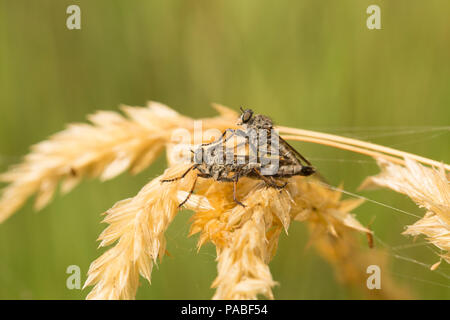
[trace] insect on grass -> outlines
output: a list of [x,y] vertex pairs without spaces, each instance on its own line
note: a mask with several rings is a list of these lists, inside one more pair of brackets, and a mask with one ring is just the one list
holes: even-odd
[[[272,120],[266,116],[254,113],[251,109],[245,110],[241,108],[242,113],[238,120],[237,124],[242,125],[243,129],[226,129],[218,140],[203,144],[192,150],[194,164],[185,171],[181,176],[171,179],[165,179],[161,182],[170,182],[184,178],[192,169],[198,172],[187,198],[178,205],[182,206],[187,201],[195,189],[197,178],[211,178],[217,181],[233,182],[233,200],[244,208],[246,206],[236,198],[237,183],[241,177],[246,177],[261,180],[268,186],[278,189],[284,188],[288,182],[279,181],[280,179],[295,176],[309,176],[316,172],[309,161],[278,135],[274,130]],[[226,144],[233,138],[240,138],[245,140],[230,147]],[[244,150],[244,154],[238,152]]]

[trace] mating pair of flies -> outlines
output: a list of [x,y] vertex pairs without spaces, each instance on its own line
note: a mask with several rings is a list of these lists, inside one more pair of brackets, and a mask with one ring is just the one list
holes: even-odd
[[[217,181],[233,182],[233,199],[238,204],[245,207],[236,197],[237,183],[241,177],[246,177],[261,180],[268,186],[278,189],[284,188],[288,182],[280,182],[279,179],[295,176],[309,176],[316,172],[310,162],[306,159],[274,131],[272,120],[266,116],[253,113],[251,109],[244,110],[240,107],[242,113],[237,122],[244,129],[226,129],[220,138],[210,143],[202,144],[192,151],[194,164],[190,167],[179,177],[161,180],[161,182],[170,182],[184,178],[192,170],[197,170],[197,175],[191,189],[185,200],[179,204],[179,208],[187,201],[194,191],[196,183],[198,178],[211,178]],[[254,156],[247,154],[241,155],[235,152],[235,147],[229,148],[226,143],[234,136],[244,138],[244,145]],[[227,161],[222,160],[226,155]],[[264,135],[264,139],[259,138]],[[276,166],[273,165],[275,159]],[[269,148],[271,152],[267,152]]]

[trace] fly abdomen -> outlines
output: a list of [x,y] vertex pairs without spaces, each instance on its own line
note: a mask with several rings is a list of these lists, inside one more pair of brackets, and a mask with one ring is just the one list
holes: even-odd
[[279,167],[278,172],[273,176],[278,177],[289,177],[299,175],[303,176],[307,176],[312,175],[315,171],[315,170],[312,166],[294,165],[285,165]]
[[302,176],[308,176],[314,174],[316,171],[314,167],[310,166],[302,166],[301,173]]

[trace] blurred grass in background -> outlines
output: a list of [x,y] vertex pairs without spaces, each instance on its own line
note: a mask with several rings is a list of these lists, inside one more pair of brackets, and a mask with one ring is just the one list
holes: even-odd
[[[400,127],[448,126],[450,117],[450,29],[449,25],[450,3],[442,0],[400,0],[396,1],[326,0],[279,1],[259,0],[196,1],[38,0],[0,0],[0,170],[5,170],[27,152],[29,146],[64,128],[65,123],[84,121],[85,115],[99,109],[116,110],[119,104],[144,105],[149,99],[162,102],[189,116],[198,117],[212,115],[211,102],[218,102],[236,109],[241,105],[253,107],[257,112],[270,115],[278,124],[344,134],[356,134],[365,139],[447,162],[449,158],[449,135],[441,131],[421,132],[405,135],[383,136]],[[84,282],[90,262],[100,255],[96,240],[103,227],[100,215],[117,201],[134,195],[149,180],[162,172],[165,162],[162,158],[148,170],[135,177],[125,174],[110,182],[86,181],[65,197],[58,196],[44,211],[34,214],[30,202],[0,227],[0,299],[83,299],[88,291],[66,289],[66,267],[75,264],[81,267]],[[178,298],[209,299],[213,293],[210,285],[216,274],[215,250],[210,244],[196,254],[196,236],[186,240],[190,213],[183,210],[167,233],[169,256],[154,270],[152,285],[142,281],[137,298],[162,299]],[[272,275],[280,284],[274,291],[278,299],[363,298],[336,283],[332,268],[317,256],[314,250],[305,249],[308,238],[305,226],[293,222],[288,236],[282,234],[278,253],[271,264]],[[334,184],[345,182],[346,190],[353,191],[365,177],[378,171],[372,160],[357,155],[324,147],[298,143],[296,147]],[[392,258],[391,272],[399,283],[407,283],[418,298],[450,298],[449,281],[419,265]],[[372,227],[380,238],[391,246],[413,242],[399,234],[415,219],[383,207],[368,203],[356,210],[359,219],[366,224],[376,216]],[[404,197],[388,191],[363,192],[366,196],[420,215],[422,211]],[[82,14],[82,29],[70,31],[66,27],[66,7],[72,4],[80,5]],[[366,25],[366,9],[371,3],[381,6],[382,30],[367,30]],[[425,246],[401,251],[402,255],[427,263],[437,262],[437,256]],[[362,128],[372,134],[367,136],[350,128]],[[369,131],[374,127],[391,127],[382,131]]]

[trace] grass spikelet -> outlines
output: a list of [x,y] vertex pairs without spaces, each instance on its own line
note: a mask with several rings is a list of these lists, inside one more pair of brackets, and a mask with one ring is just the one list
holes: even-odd
[[271,249],[278,240],[278,237],[268,237],[269,231],[278,230],[278,236],[283,227],[286,231],[289,225],[290,195],[286,192],[280,192],[271,188],[256,186],[245,198],[246,207],[235,206],[231,211],[224,213],[227,220],[226,226],[230,231],[224,245],[217,247],[218,275],[212,285],[217,289],[213,299],[256,299],[259,293],[270,299],[274,299],[271,289],[276,283],[272,278],[268,264],[272,258],[274,253]]
[[271,255],[266,237],[266,228],[271,218],[268,212],[260,207],[252,209],[251,217],[244,222],[241,227],[230,233],[227,246],[218,249],[218,275],[211,286],[218,289],[212,299],[256,299],[259,294],[263,295],[270,299],[274,299],[271,288],[277,283],[272,278],[268,264]]
[[442,257],[450,264],[450,187],[448,179],[442,166],[438,169],[427,168],[410,159],[405,159],[406,166],[404,167],[382,160],[377,161],[382,170],[380,174],[369,178],[364,181],[361,187],[366,189],[376,186],[385,187],[406,195],[412,199],[418,206],[426,210],[425,216],[412,225],[407,227],[406,231],[403,234],[415,236],[421,234],[425,235],[428,241],[437,247],[442,251]]
[[[4,221],[23,205],[30,196],[37,194],[35,202],[35,209],[39,210],[48,204],[60,182],[62,193],[68,192],[73,188],[85,177],[110,180],[128,169],[132,174],[137,174],[149,166],[167,145],[171,145],[173,132],[180,128],[193,132],[195,124],[193,119],[183,116],[166,106],[156,102],[149,102],[147,107],[140,107],[122,106],[121,108],[125,116],[113,111],[99,111],[87,117],[92,124],[70,124],[66,129],[35,145],[31,149],[31,153],[24,157],[23,162],[10,168],[7,172],[0,175],[0,182],[10,183],[2,191],[0,202],[0,223]],[[217,117],[201,119],[204,130],[212,129],[221,130],[235,126],[234,122],[237,116],[236,112],[219,105],[213,105],[222,115]]]
[[329,189],[319,182],[315,180],[309,181],[305,183],[300,183],[299,177],[294,177],[295,183],[289,186],[290,191],[293,195],[294,200],[296,204],[293,214],[295,220],[300,221],[305,221],[319,223],[324,226],[326,231],[337,237],[340,236],[336,230],[336,225],[341,225],[365,233],[373,233],[371,231],[360,224],[351,211],[363,203],[362,199],[351,199],[341,200],[342,193]]
[[291,192],[296,203],[293,214],[295,220],[307,223],[310,234],[309,244],[315,248],[323,258],[334,267],[337,280],[349,288],[354,288],[363,293],[369,298],[384,299],[407,299],[411,297],[406,288],[399,287],[389,275],[384,275],[382,290],[368,290],[366,285],[367,275],[365,267],[374,264],[378,265],[384,270],[388,270],[386,252],[380,249],[363,250],[356,234],[361,233],[372,234],[372,231],[363,226],[351,212],[362,204],[364,200],[360,199],[341,199],[342,193],[335,190],[331,190],[318,181],[311,180],[301,183],[297,182],[292,188]]
[[86,299],[134,299],[139,282],[139,274],[150,282],[153,264],[164,256],[166,245],[164,234],[166,230],[178,211],[177,191],[188,183],[192,183],[192,175],[188,175],[185,179],[172,183],[161,183],[159,179],[179,174],[186,170],[186,166],[180,165],[168,169],[164,176],[156,178],[148,184],[133,198],[120,201],[107,211],[104,221],[109,224],[99,237],[101,247],[107,246],[116,242],[116,244],[95,261],[91,265],[88,272],[89,276],[84,286],[95,285]]
[[217,289],[213,299],[256,299],[259,294],[273,300],[272,288],[276,283],[272,278],[268,265],[274,254],[279,235],[283,229],[287,230],[290,221],[289,214],[292,201],[288,192],[281,192],[272,188],[268,188],[254,180],[242,178],[238,186],[238,195],[245,203],[245,209],[233,202],[231,189],[229,184],[215,182],[199,187],[197,194],[206,198],[214,209],[198,211],[193,207],[187,207],[196,211],[192,219],[192,223],[190,235],[200,232],[198,247],[200,248],[205,242],[210,241],[217,247],[218,275],[212,286]]
[[308,224],[311,236],[311,243],[323,259],[327,261],[334,269],[337,280],[343,285],[348,288],[363,294],[366,298],[383,300],[386,299],[412,299],[413,297],[408,287],[401,286],[394,280],[389,272],[383,272],[383,276],[382,285],[380,290],[369,290],[366,285],[368,277],[366,268],[371,265],[375,265],[379,266],[381,270],[389,270],[389,256],[384,249],[369,249],[361,246],[355,230],[350,229],[339,224],[334,227],[339,236],[337,237],[326,231],[326,226],[313,221]]

